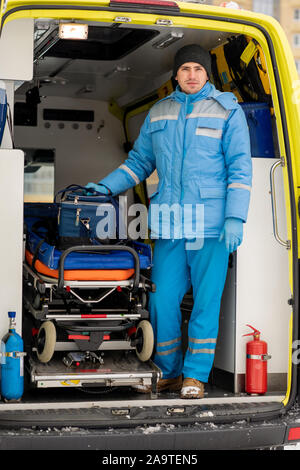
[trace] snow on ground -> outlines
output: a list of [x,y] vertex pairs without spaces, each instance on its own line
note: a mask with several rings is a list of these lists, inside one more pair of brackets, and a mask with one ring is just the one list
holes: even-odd
[[296,443],[298,444],[284,446],[284,450],[300,450],[300,443]]

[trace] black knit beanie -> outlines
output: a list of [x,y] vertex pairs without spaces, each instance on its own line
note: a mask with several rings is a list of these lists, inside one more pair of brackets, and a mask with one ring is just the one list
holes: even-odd
[[175,78],[179,67],[185,63],[189,62],[193,62],[198,63],[206,69],[208,76],[211,74],[211,58],[209,52],[205,50],[200,46],[196,44],[187,45],[178,50],[175,56],[174,61],[173,74]]

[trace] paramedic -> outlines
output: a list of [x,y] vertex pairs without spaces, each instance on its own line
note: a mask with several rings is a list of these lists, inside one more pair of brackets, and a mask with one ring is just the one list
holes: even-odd
[[[103,188],[115,196],[146,179],[157,168],[159,181],[157,190],[151,198],[149,213],[151,238],[156,238],[153,261],[152,280],[156,286],[156,292],[150,294],[149,303],[150,318],[155,336],[155,352],[154,361],[162,371],[163,375],[158,384],[158,390],[181,390],[181,398],[202,398],[213,362],[218,331],[220,303],[226,277],[229,253],[235,251],[242,241],[244,224],[247,218],[252,178],[249,132],[245,116],[233,93],[220,92],[208,81],[211,70],[210,54],[200,46],[194,44],[185,46],[175,54],[173,74],[179,84],[172,94],[156,103],[151,109],[144,122],[133,148],[124,164],[96,184],[90,182],[87,186],[103,192]],[[188,347],[183,361],[181,338],[181,301],[192,286],[194,302],[188,329]],[[158,210],[153,218],[154,209],[166,204],[183,210],[172,212],[172,217],[166,217]],[[143,385],[133,387],[140,392],[150,391]],[[184,222],[178,214],[186,214]]]

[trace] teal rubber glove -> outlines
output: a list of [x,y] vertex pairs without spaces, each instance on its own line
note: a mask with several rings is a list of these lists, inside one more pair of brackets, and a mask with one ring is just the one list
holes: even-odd
[[224,226],[219,237],[219,241],[225,240],[226,249],[231,253],[236,250],[238,246],[242,243],[243,237],[243,222],[241,219],[232,217],[225,219]]
[[[107,187],[103,185],[90,182],[85,186],[85,188],[94,190],[103,194],[110,195],[111,193],[111,192]],[[87,192],[92,195],[95,192],[93,191]]]

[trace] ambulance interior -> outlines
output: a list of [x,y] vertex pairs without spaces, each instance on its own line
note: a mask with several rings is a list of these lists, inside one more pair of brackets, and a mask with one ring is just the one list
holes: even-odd
[[[289,325],[291,315],[288,256],[288,250],[274,238],[272,203],[270,191],[270,173],[273,165],[280,157],[275,114],[271,101],[271,92],[268,88],[268,73],[262,50],[256,50],[252,59],[265,88],[261,94],[250,89],[248,99],[244,99],[225,59],[223,47],[237,35],[230,32],[167,26],[92,22],[88,23],[88,38],[79,40],[62,39],[58,37],[59,22],[51,19],[17,19],[6,24],[2,34],[0,51],[2,75],[7,91],[13,125],[12,131],[6,126],[2,145],[3,163],[7,177],[0,190],[1,208],[8,196],[12,195],[11,207],[21,216],[20,199],[23,190],[25,202],[52,203],[55,193],[71,184],[84,185],[91,181],[96,182],[115,169],[126,159],[128,150],[138,135],[139,129],[151,105],[171,92],[176,85],[172,79],[172,62],[175,52],[185,44],[198,43],[212,53],[214,70],[212,81],[218,89],[235,93],[240,102],[246,102],[245,111],[253,130],[252,139],[253,184],[248,221],[244,228],[244,243],[230,258],[227,278],[222,300],[219,334],[214,365],[203,402],[232,404],[237,399],[250,402],[282,402],[287,390]],[[33,378],[28,356],[37,364],[35,351],[28,352],[28,337],[33,333],[35,322],[28,306],[9,285],[19,286],[19,265],[9,271],[10,253],[9,247],[3,255],[1,282],[3,291],[0,329],[3,337],[8,327],[6,312],[16,305],[18,330],[22,333],[27,354],[25,361],[25,388],[22,404],[45,403],[50,401],[129,400],[156,400],[150,396],[136,394],[125,381],[89,382],[77,387],[76,377],[60,379],[53,386],[43,372],[42,379]],[[245,336],[252,331],[247,324],[261,331],[261,339],[268,343],[268,392],[262,396],[250,396],[245,391],[246,342],[252,339]],[[282,240],[287,240],[284,190],[281,169],[274,173],[274,188],[277,223]],[[157,186],[157,176],[155,171],[135,193],[128,191],[129,201],[147,201]],[[182,304],[182,329],[185,339],[193,298],[191,290],[185,297]],[[17,247],[23,258],[23,247],[9,230],[2,234],[4,246]],[[126,356],[127,366],[121,365],[128,374],[135,350],[116,351]],[[103,347],[103,369],[110,368],[110,355],[116,353]],[[159,399],[174,400],[178,398],[176,393],[161,393]],[[19,148],[24,152],[24,175],[19,163]],[[43,299],[41,294],[37,301],[39,306],[50,299]],[[54,356],[68,353],[64,351],[55,351]],[[8,59],[13,49],[15,56],[13,61]],[[21,222],[14,216],[11,220],[17,225]],[[24,188],[16,184],[23,178]],[[51,360],[45,367],[50,372]],[[259,103],[263,106],[257,111],[255,106]],[[252,41],[245,36],[245,45]],[[144,276],[151,277],[149,268]]]

